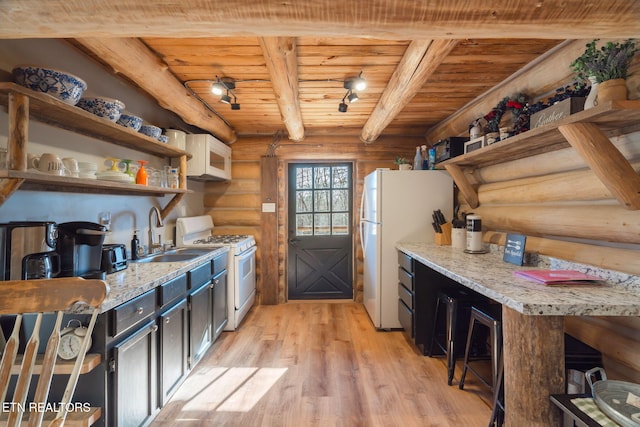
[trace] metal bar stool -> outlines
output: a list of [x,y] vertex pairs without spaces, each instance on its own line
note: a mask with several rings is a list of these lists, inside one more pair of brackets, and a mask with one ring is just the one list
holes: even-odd
[[[459,388],[463,390],[467,369],[472,372],[488,387],[493,390],[498,382],[499,368],[502,352],[501,304],[490,304],[482,306],[474,305],[471,310],[464,360],[462,375],[459,384]],[[492,373],[490,382],[469,364],[472,345],[474,334],[477,330],[476,323],[483,325],[489,329],[491,368]]]
[[504,422],[505,409],[504,402],[504,370],[502,354],[499,359],[498,366],[497,387],[494,388],[493,408],[489,424],[489,427],[501,427]]
[[[456,355],[456,335],[459,334],[457,323],[459,315],[466,317],[473,304],[485,299],[472,291],[461,289],[452,289],[439,292],[436,305],[435,318],[430,348],[430,353],[433,354],[433,348],[436,343],[444,353],[447,359],[447,384],[451,386],[454,375]],[[445,342],[443,346],[437,339],[437,332],[439,324],[438,320],[440,315],[440,311],[443,307],[446,309],[445,318]]]

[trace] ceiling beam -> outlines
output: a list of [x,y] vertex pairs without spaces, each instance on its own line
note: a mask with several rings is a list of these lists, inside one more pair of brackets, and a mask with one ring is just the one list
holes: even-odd
[[408,47],[390,79],[376,106],[363,127],[360,139],[367,144],[375,141],[383,131],[413,98],[441,63],[456,45],[458,41],[452,40],[414,40]]
[[226,143],[231,144],[237,139],[234,131],[222,118],[205,107],[202,103],[192,96],[182,84],[168,69],[167,65],[163,62],[143,43],[137,39],[106,38],[108,39],[81,38],[76,40],[79,45],[93,54],[98,59],[112,68],[115,73],[123,75],[132,81],[158,101],[160,106],[175,113],[186,123],[193,125],[210,132]]
[[153,37],[159,37],[272,36],[308,36],[367,37],[391,40],[432,39],[494,38],[498,37],[559,39],[604,37],[615,38],[637,37],[640,32],[640,2],[636,0],[615,0],[599,1],[569,0],[516,0],[502,1],[470,0],[426,1],[404,0],[368,0],[365,7],[361,2],[338,0],[303,0],[275,2],[271,1],[237,0],[232,3],[220,0],[188,0],[161,2],[130,0],[93,1],[79,0],[1,0],[0,5],[0,38]]
[[282,120],[288,132],[289,138],[293,141],[303,141],[305,134],[299,99],[298,80],[298,69],[295,38],[287,37],[266,37],[259,40],[270,76],[275,96]]

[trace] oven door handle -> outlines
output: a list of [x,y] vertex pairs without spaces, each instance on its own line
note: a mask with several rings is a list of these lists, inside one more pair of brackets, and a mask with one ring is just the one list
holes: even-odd
[[239,257],[247,257],[253,254],[257,251],[257,246],[252,246],[252,247],[237,255]]

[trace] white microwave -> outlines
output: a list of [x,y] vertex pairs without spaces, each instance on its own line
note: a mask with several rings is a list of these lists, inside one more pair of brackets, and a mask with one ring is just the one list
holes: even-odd
[[231,147],[230,147],[209,134],[187,134],[185,150],[193,156],[187,161],[187,177],[191,179],[206,181],[207,180],[231,180]]

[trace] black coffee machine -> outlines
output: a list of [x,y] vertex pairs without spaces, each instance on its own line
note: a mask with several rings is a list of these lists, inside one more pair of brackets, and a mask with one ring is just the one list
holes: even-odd
[[58,237],[56,250],[60,256],[60,272],[59,277],[68,277],[77,276],[89,279],[105,279],[106,275],[101,266],[103,244],[107,230],[105,226],[99,224],[88,222],[78,221],[58,224]]

